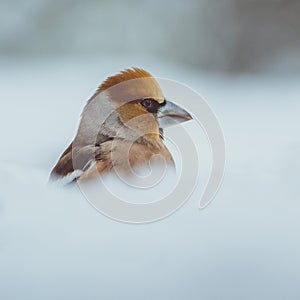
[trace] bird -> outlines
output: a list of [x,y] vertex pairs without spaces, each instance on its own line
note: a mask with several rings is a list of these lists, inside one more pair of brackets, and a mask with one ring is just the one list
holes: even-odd
[[77,132],[73,140],[59,158],[50,175],[50,181],[60,181],[64,186],[73,182],[88,182],[100,176],[118,170],[127,174],[136,168],[148,165],[153,157],[159,156],[167,165],[174,166],[174,160],[164,141],[164,129],[177,123],[192,120],[192,116],[184,109],[173,102],[166,99],[158,82],[148,71],[135,67],[125,69],[115,75],[109,77],[101,83],[92,96],[87,102],[83,110]]

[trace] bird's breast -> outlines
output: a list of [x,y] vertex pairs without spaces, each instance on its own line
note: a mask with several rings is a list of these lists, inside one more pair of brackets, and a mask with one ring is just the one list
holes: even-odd
[[171,154],[163,143],[157,147],[151,145],[135,142],[133,143],[121,141],[110,141],[103,144],[102,147],[102,153],[100,159],[96,160],[94,164],[92,164],[91,168],[87,170],[81,175],[80,180],[81,182],[89,180],[109,172],[118,172],[130,176],[134,170],[140,167],[147,166],[150,164],[154,164],[159,166],[174,165],[174,162]]

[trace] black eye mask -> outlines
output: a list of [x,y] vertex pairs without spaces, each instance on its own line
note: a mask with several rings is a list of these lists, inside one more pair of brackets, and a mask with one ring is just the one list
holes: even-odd
[[149,112],[154,114],[157,113],[157,112],[160,107],[165,105],[165,101],[162,103],[161,104],[159,103],[155,100],[151,98],[145,98],[141,103],[142,106]]

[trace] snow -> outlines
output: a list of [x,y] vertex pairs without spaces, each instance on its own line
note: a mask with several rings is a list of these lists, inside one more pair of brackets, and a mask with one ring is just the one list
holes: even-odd
[[[298,176],[300,164],[299,76],[263,74],[255,76],[202,73],[149,59],[131,58],[107,59],[100,60],[30,61],[1,62],[0,78],[1,84],[1,104],[0,133],[2,138],[0,164],[0,299],[237,299],[297,299],[299,292],[300,254],[299,227],[299,193]],[[83,106],[98,84],[107,76],[132,65],[142,66],[157,76],[181,81],[202,94],[217,114],[225,134],[227,151],[227,165],[223,185],[213,202],[203,210],[198,210],[198,198],[193,198],[171,216],[161,221],[143,225],[133,225],[116,222],[97,212],[86,200],[77,187],[62,189],[47,185],[48,176],[57,159],[74,135]],[[208,175],[210,155],[205,136],[191,123],[182,125],[199,138],[201,163],[203,167],[201,174],[201,189]]]

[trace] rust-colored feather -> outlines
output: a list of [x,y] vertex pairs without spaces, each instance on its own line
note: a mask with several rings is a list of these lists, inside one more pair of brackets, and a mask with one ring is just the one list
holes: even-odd
[[148,72],[144,70],[139,68],[134,67],[130,69],[126,69],[115,75],[108,77],[98,88],[96,93],[103,91],[115,85],[129,80],[143,78],[152,77],[152,75]]
[[122,71],[115,75],[109,77],[99,86],[94,94],[89,101],[91,101],[99,94],[105,91],[112,101],[119,104],[122,103],[126,103],[131,101],[148,97],[152,98],[161,103],[164,101],[164,97],[160,87],[158,83],[154,77],[148,72],[142,69],[138,68],[132,68],[130,69],[126,69]]

